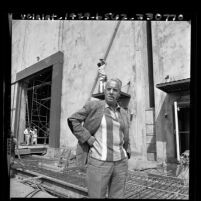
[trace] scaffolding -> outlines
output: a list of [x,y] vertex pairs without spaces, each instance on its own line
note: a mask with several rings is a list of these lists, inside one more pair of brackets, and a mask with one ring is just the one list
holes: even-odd
[[25,91],[26,112],[26,126],[31,126],[32,128],[34,127],[37,129],[38,135],[37,139],[39,144],[48,144],[49,136],[49,118],[50,112],[51,92],[51,74],[50,72],[46,72],[44,73],[39,75],[34,77],[34,78],[27,80],[27,87]]

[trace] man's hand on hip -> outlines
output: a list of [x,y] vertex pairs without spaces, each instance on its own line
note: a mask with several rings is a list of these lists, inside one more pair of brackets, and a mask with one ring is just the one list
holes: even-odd
[[93,146],[94,140],[95,142],[95,138],[96,137],[92,136],[87,140],[87,143],[91,146]]

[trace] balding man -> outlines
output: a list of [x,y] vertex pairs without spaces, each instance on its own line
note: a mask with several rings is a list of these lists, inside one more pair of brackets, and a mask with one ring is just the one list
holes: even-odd
[[128,171],[128,159],[131,153],[129,141],[129,122],[127,112],[117,103],[120,96],[122,82],[118,79],[110,79],[106,84],[104,92],[105,96],[105,100],[97,101],[90,101],[84,105],[84,107],[70,117],[68,119],[68,124],[72,132],[78,140],[77,152],[76,155],[79,167],[87,164],[87,176],[88,194],[90,198],[106,198],[107,191],[108,189],[108,198],[123,198],[127,173]]

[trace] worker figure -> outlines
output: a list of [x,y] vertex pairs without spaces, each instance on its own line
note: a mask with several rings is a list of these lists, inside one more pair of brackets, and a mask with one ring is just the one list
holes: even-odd
[[24,130],[25,140],[26,145],[29,145],[30,144],[31,132],[30,134],[31,129],[30,126],[28,127]]
[[131,156],[131,152],[129,140],[129,119],[127,113],[118,103],[120,95],[122,82],[117,78],[108,80],[104,91],[105,96],[105,100],[93,101],[88,102],[78,111],[73,114],[67,119],[68,125],[74,135],[78,140],[76,154],[76,158],[78,167],[83,167],[87,166],[87,174],[86,178],[88,189],[88,194],[90,198],[107,198],[107,188],[108,190],[108,198],[124,198],[126,177],[128,173],[128,160]]
[[99,93],[103,93],[104,91],[107,79],[106,73],[105,72],[106,62],[102,59],[99,60],[101,61],[97,64],[98,66],[99,81]]
[[37,129],[34,127],[32,131],[31,140],[31,144],[34,145],[32,144],[37,144]]

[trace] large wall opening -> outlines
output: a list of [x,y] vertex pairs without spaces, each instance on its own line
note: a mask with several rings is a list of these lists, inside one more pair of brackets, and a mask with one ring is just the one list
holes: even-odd
[[17,84],[16,110],[15,112],[14,133],[17,138],[19,143],[24,142],[24,138],[23,133],[26,126],[35,126],[38,131],[38,144],[47,144],[53,148],[60,148],[60,128],[61,108],[62,86],[63,62],[63,52],[60,51],[32,65],[17,73],[16,80],[13,84]]
[[51,95],[52,67],[50,67],[46,69],[39,72],[35,74],[31,77],[24,80],[22,81],[26,84],[23,86],[26,86],[25,90],[26,116],[26,124],[25,122],[26,127],[30,126],[33,130],[34,126],[37,129],[38,133],[37,143],[40,144],[48,144],[49,142],[49,125],[50,115]]

